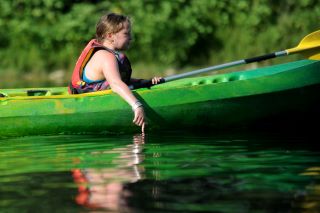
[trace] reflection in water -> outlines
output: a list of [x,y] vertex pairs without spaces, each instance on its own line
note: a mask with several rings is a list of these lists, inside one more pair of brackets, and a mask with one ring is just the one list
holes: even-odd
[[216,212],[223,213],[246,212],[262,213],[277,212],[309,213],[320,212],[320,153],[314,140],[306,141],[307,137],[260,135],[245,135],[241,136],[233,134],[223,135],[197,135],[175,132],[171,134],[147,134],[147,144],[143,135],[120,135],[76,135],[44,136],[0,139],[0,212],[34,212],[36,207],[37,212],[182,212]]
[[[317,208],[319,211],[316,212],[320,212],[320,188],[320,184],[314,183],[312,183],[306,187],[306,191],[303,195],[304,198],[302,203],[301,206],[304,211],[301,212],[304,213],[314,213]],[[307,169],[305,169],[307,170],[300,175],[306,176],[310,176],[320,178],[320,167],[311,167]]]
[[[91,155],[95,155],[95,159],[99,155],[121,154],[112,161],[113,167],[109,168],[83,168],[81,169],[77,168],[72,170],[72,174],[75,182],[78,186],[78,193],[75,199],[76,203],[91,209],[106,209],[116,211],[127,208],[126,199],[130,196],[130,192],[124,188],[124,184],[129,183],[133,183],[143,178],[144,168],[139,165],[144,159],[143,150],[143,146],[145,142],[145,137],[143,134],[133,135],[133,143],[124,147],[92,152]],[[83,162],[77,162],[77,164],[81,163]]]

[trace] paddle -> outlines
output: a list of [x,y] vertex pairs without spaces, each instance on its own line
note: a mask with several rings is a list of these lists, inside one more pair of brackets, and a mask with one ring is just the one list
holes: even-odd
[[[161,79],[160,83],[163,83],[184,78],[190,76],[211,71],[216,70],[222,69],[244,64],[248,64],[254,62],[259,62],[265,60],[282,56],[285,56],[297,53],[301,53],[305,55],[305,57],[311,59],[320,60],[320,50],[319,52],[320,44],[320,30],[319,30],[305,36],[296,47],[268,54],[255,57],[231,62],[200,69],[192,71],[185,73],[169,76]],[[138,85],[130,86],[130,89],[149,88],[154,85],[152,84],[151,80],[144,80]]]

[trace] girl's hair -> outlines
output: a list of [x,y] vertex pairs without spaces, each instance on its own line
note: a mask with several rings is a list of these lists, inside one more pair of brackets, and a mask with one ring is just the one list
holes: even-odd
[[124,23],[127,22],[130,24],[130,20],[128,16],[123,15],[114,13],[110,13],[103,15],[98,22],[96,26],[96,38],[98,42],[102,42],[106,33],[116,33],[123,29],[124,27]]

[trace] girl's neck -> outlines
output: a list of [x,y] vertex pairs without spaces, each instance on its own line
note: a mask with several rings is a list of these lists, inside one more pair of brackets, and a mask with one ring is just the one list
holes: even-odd
[[104,42],[103,40],[101,44],[106,47],[110,49],[115,51],[115,49],[112,43],[113,42],[107,41],[109,40],[104,40]]

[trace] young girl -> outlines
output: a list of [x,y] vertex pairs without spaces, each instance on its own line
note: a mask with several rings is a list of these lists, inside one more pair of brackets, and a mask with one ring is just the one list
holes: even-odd
[[[142,132],[144,132],[145,122],[145,113],[142,105],[127,86],[140,80],[138,79],[132,79],[131,76],[132,69],[128,58],[122,53],[117,51],[127,50],[131,41],[131,23],[128,17],[123,15],[113,13],[109,13],[101,17],[96,27],[96,39],[92,39],[87,45],[79,57],[73,72],[71,83],[69,87],[69,93],[76,94],[109,89],[118,94],[129,104],[131,105],[134,112],[134,116],[133,123],[142,127]],[[161,77],[154,77],[152,80],[152,84],[160,83]]]

